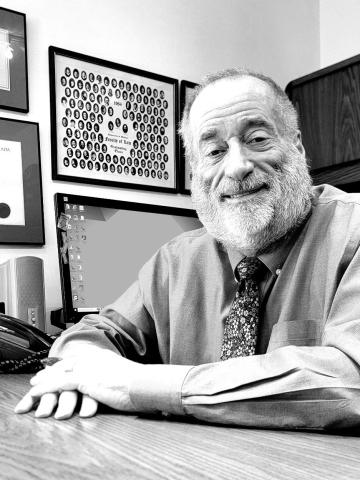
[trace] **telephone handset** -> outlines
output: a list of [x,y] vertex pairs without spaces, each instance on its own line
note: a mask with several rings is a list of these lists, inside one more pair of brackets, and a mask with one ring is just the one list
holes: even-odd
[[54,339],[45,333],[29,324],[21,320],[13,318],[0,313],[0,373],[28,373],[35,372],[43,368],[41,360],[47,356]]

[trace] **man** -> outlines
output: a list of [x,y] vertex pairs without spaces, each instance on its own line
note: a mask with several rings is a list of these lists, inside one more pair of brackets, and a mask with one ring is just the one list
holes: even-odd
[[81,417],[96,414],[98,401],[121,411],[152,412],[191,416],[204,421],[245,426],[287,428],[340,428],[358,425],[360,417],[360,308],[358,298],[360,270],[360,199],[329,186],[312,188],[294,108],[280,88],[268,77],[241,70],[230,70],[207,78],[187,107],[182,123],[182,134],[193,172],[192,191],[194,204],[205,229],[183,234],[160,249],[140,271],[138,281],[118,300],[97,315],[90,315],[62,335],[53,346],[51,354],[63,359],[38,373],[31,381],[32,388],[15,409],[21,414],[37,407],[36,416],[45,417],[55,412],[55,418],[68,418],[74,412],[78,396],[82,394]]

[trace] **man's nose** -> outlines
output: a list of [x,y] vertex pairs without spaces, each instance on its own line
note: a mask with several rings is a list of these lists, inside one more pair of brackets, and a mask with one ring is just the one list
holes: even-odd
[[229,142],[229,146],[225,161],[224,171],[226,176],[238,181],[242,181],[246,176],[254,170],[254,165],[250,158],[244,146],[242,146],[238,140],[234,140],[236,141]]

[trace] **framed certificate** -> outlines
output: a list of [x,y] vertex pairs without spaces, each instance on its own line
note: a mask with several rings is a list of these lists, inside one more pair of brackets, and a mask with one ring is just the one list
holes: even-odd
[[176,192],[178,179],[178,139],[176,130],[178,114],[178,80],[107,61],[54,47],[49,47],[51,114],[52,156],[52,178],[58,180],[169,192]]
[[12,110],[22,112],[29,112],[28,97],[27,49],[26,42],[26,18],[25,14],[14,11],[4,8],[0,8],[0,109]]
[[[191,178],[191,168],[189,163],[185,156],[185,150],[182,141],[180,141],[180,149],[179,172],[179,190],[181,193],[190,194]],[[198,84],[186,80],[182,80],[180,87],[180,113],[182,119],[183,112],[186,104],[193,91],[198,85]]]
[[0,244],[31,244],[44,245],[44,237],[42,191],[40,158],[39,137],[39,128],[37,123],[4,118],[0,118]]

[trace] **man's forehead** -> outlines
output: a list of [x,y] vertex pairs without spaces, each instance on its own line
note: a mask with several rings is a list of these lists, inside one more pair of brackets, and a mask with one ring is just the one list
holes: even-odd
[[274,102],[274,95],[269,86],[263,81],[255,77],[247,76],[234,78],[232,77],[219,80],[214,83],[209,85],[203,89],[195,100],[191,108],[190,115],[190,123],[196,122],[213,111],[221,113],[224,108],[224,114],[227,108],[242,102],[253,102],[263,106],[270,110]]

